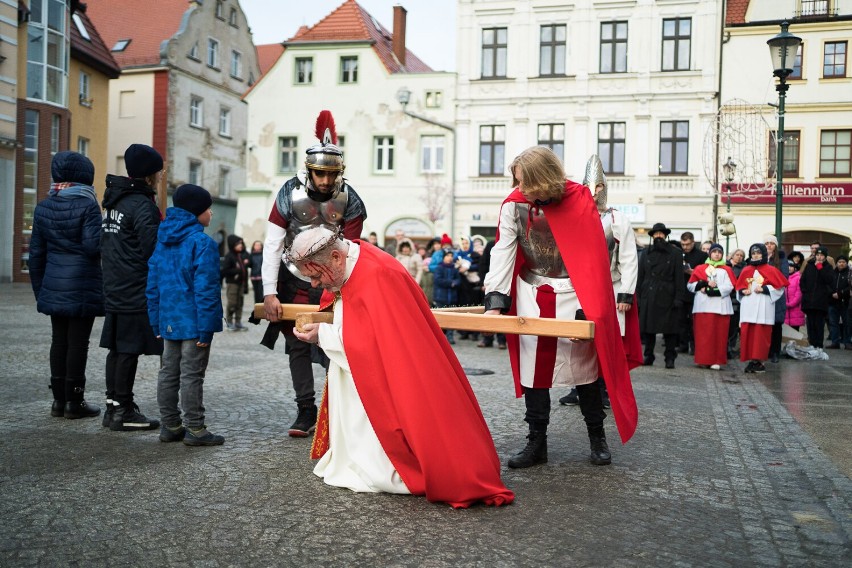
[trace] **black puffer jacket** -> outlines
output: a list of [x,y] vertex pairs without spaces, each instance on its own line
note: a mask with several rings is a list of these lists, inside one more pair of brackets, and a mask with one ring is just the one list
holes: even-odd
[[835,272],[831,265],[827,262],[822,263],[821,268],[817,268],[814,258],[807,261],[800,280],[800,286],[802,293],[802,310],[805,312],[813,311],[828,312],[829,300],[834,289],[835,277]]
[[30,245],[29,265],[30,277],[39,312],[47,315],[70,317],[92,317],[104,315],[104,308],[100,259],[100,240],[101,214],[93,189],[87,185],[78,185],[59,190],[51,190],[50,196],[35,207]]
[[107,312],[122,313],[147,313],[146,289],[149,259],[155,249],[160,219],[160,213],[154,201],[155,191],[142,180],[112,175],[106,177],[107,186],[103,202],[104,216],[102,227],[101,242],[105,305]]

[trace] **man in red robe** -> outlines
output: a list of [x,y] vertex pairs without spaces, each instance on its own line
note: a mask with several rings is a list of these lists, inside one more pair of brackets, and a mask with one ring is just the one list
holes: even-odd
[[[333,293],[334,323],[307,324],[303,332],[293,332],[302,341],[319,344],[331,360],[327,385],[316,434],[312,456],[320,458],[314,471],[327,483],[356,491],[406,493],[426,496],[429,501],[449,503],[452,507],[467,507],[479,501],[492,506],[511,503],[515,496],[501,482],[499,459],[479,405],[455,355],[430,310],[424,294],[401,264],[378,248],[343,239],[323,226],[300,232],[287,255],[303,275],[309,278],[313,286]],[[418,365],[411,355],[415,350],[434,354],[427,364]]]

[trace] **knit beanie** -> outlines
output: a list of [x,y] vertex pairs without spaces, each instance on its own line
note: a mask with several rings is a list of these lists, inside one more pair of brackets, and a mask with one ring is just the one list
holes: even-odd
[[724,254],[724,250],[721,244],[717,243],[713,243],[710,248],[708,252],[708,254],[714,250],[718,250]]
[[441,238],[440,242],[442,246],[445,245],[452,245],[452,239],[447,235],[449,234],[444,233]]
[[765,235],[763,241],[764,243],[768,243],[770,242],[778,246],[778,241],[775,235]]
[[152,147],[142,144],[131,144],[125,152],[124,158],[128,176],[135,179],[142,179],[163,170],[163,160],[161,155]]
[[173,196],[173,203],[175,207],[188,211],[197,217],[209,209],[212,205],[212,198],[209,192],[205,189],[199,186],[191,184],[184,184],[177,188]]
[[53,158],[51,164],[51,176],[54,183],[61,183],[66,182],[79,183],[87,185],[92,185],[94,178],[94,166],[90,159],[83,155],[73,151],[63,151],[57,153]]

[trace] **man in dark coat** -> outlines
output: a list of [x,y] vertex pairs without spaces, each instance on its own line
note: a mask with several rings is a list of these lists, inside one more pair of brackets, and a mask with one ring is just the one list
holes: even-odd
[[830,349],[838,349],[843,344],[847,350],[852,348],[852,326],[850,322],[848,312],[850,301],[850,270],[848,264],[848,258],[844,255],[839,255],[836,260],[834,289],[829,302],[828,318],[830,338],[831,343],[826,347]]
[[163,341],[156,338],[148,320],[146,291],[148,263],[157,243],[160,214],[155,201],[155,188],[163,171],[163,159],[155,149],[141,144],[132,144],[126,151],[124,156],[128,177],[107,175],[105,196],[103,202],[104,216],[101,235],[103,277],[106,314],[100,342],[101,347],[109,349],[105,370],[107,405],[102,425],[116,431],[150,430],[159,427],[159,421],[146,418],[134,401],[133,388],[139,355],[162,355]]
[[644,366],[652,365],[655,359],[654,352],[657,333],[664,334],[665,346],[664,356],[666,368],[673,369],[677,351],[680,312],[684,307],[685,289],[682,253],[679,249],[667,242],[667,237],[671,231],[662,223],[656,223],[649,233],[654,242],[640,254],[637,289],[640,329],[644,345]]
[[835,276],[834,270],[827,260],[828,254],[827,248],[819,245],[813,258],[808,260],[802,274],[800,281],[800,286],[802,293],[802,310],[806,315],[807,334],[810,345],[814,347],[822,348],[824,344],[826,316],[828,311],[829,301],[834,290]]
[[683,261],[684,307],[680,312],[678,352],[694,354],[693,324],[692,315],[694,295],[686,290],[686,283],[691,276],[694,269],[705,263],[708,257],[707,253],[695,246],[695,238],[692,232],[687,231],[681,234],[680,241]]

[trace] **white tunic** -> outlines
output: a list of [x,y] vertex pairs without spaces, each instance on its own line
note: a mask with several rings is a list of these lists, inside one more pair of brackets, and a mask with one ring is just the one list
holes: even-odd
[[[765,285],[770,292],[769,294],[755,293],[745,295],[740,291],[737,292],[740,303],[740,322],[769,325],[774,325],[775,321],[775,310],[774,303],[780,299],[784,293],[784,289],[777,289],[770,285]],[[752,291],[759,285],[758,281],[760,277],[759,271],[756,268],[750,287]]]
[[[693,307],[693,313],[710,313],[722,315],[733,315],[733,310],[730,295],[734,289],[734,284],[731,280],[727,271],[723,268],[714,269],[712,276],[722,296],[708,296],[705,288],[697,292],[695,291],[698,282],[692,282],[687,285],[689,291],[695,295]],[[708,278],[712,275],[708,274]]]
[[[321,324],[319,328],[319,344],[330,359],[327,381],[329,432],[329,449],[317,463],[313,471],[329,485],[348,488],[357,492],[384,492],[402,494],[410,493],[384,451],[369,420],[354,383],[343,344],[342,329],[344,311],[343,300],[338,300],[334,307],[334,322],[330,324]],[[351,242],[347,259],[346,278],[350,276],[360,253],[360,246]]]
[[[618,210],[613,208],[603,214],[611,217],[611,224],[614,238],[619,242],[617,260],[611,268],[611,276],[617,305],[619,293],[634,295],[638,277],[638,255],[634,231],[628,217]],[[621,336],[625,336],[625,313],[617,310],[616,313],[619,324]],[[637,309],[634,297],[634,306],[630,309]]]

